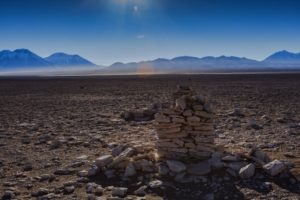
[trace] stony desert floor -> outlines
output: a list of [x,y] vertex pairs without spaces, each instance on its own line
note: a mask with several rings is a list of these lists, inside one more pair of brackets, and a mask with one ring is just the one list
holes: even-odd
[[[113,147],[130,143],[147,144],[154,144],[156,138],[154,126],[152,121],[140,122],[129,122],[122,119],[121,113],[127,110],[136,110],[149,107],[153,102],[162,102],[169,101],[177,84],[189,85],[200,94],[208,96],[216,115],[215,125],[216,143],[223,145],[229,151],[234,151],[254,146],[261,148],[273,158],[285,160],[295,165],[296,176],[300,169],[300,74],[274,74],[220,75],[168,75],[146,76],[110,76],[86,77],[0,78],[0,198],[33,199],[121,199],[117,197],[110,197],[110,191],[115,184],[121,184],[113,181],[107,181],[102,177],[85,180],[79,179],[77,172],[84,169],[88,169],[94,159],[111,152]],[[137,197],[130,189],[125,199],[300,199],[300,183],[294,179],[281,177],[272,179],[261,179],[257,178],[249,180],[216,179],[212,174],[202,185],[190,184],[180,185],[168,183],[167,190],[153,189],[148,189],[146,195]],[[102,186],[99,197],[88,195],[87,186],[93,182]],[[134,184],[142,185],[147,183],[137,180]],[[249,123],[256,124],[255,128],[249,127]],[[67,188],[68,185],[77,186]]]

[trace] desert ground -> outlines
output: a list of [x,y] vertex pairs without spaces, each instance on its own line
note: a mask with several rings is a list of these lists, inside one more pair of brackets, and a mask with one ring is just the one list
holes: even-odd
[[[298,180],[300,168],[300,74],[209,74],[205,75],[164,75],[142,76],[105,76],[81,77],[0,77],[0,198],[7,199],[123,199],[110,194],[114,187],[127,187],[128,191],[125,199],[300,199],[300,185]],[[257,146],[273,158],[289,162],[294,168],[294,177],[285,174],[275,177],[262,176],[258,173],[253,179],[241,180],[226,174],[219,175],[211,174],[202,178],[202,182],[193,184],[183,184],[164,180],[159,187],[148,187],[147,179],[139,179],[123,181],[109,178],[100,175],[89,178],[78,177],[78,172],[89,169],[93,160],[100,156],[109,154],[119,145],[142,144],[153,145],[157,139],[153,121],[126,121],[121,116],[122,112],[148,108],[152,103],[169,101],[178,84],[191,86],[195,91],[208,97],[215,113],[215,142],[230,151],[237,151]],[[142,186],[146,186],[145,194],[137,195],[134,191]],[[98,192],[91,193],[88,188],[93,182]]]

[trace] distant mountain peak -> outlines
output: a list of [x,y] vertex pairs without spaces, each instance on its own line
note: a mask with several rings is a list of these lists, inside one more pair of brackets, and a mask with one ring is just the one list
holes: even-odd
[[42,67],[48,66],[52,65],[39,56],[35,54],[27,49],[17,49],[13,51],[7,50],[5,50],[0,52],[0,68],[8,69],[9,68],[15,69],[16,68],[23,68]]
[[275,52],[275,54],[278,53],[290,53],[288,54],[292,53],[286,50],[280,50],[282,51]]
[[19,53],[31,54],[34,53],[29,50],[24,48],[19,48],[21,49],[17,49],[12,52]]
[[50,56],[45,58],[45,60],[46,60],[54,65],[59,66],[95,66],[95,64],[91,62],[86,59],[85,59],[78,55],[70,55],[62,52],[58,52],[51,55]]
[[286,50],[284,50],[276,52],[265,59],[264,62],[275,63],[280,63],[278,64],[287,63],[300,63],[300,53],[293,53]]
[[69,55],[65,53],[61,52],[55,53],[50,56],[46,58],[43,58],[34,53],[29,50],[24,48],[20,48],[13,51],[7,50],[0,51],[0,71],[3,70],[27,69],[35,69],[49,67],[65,67],[72,66],[76,67],[81,66],[96,66],[96,65],[89,61],[83,58],[78,55]]

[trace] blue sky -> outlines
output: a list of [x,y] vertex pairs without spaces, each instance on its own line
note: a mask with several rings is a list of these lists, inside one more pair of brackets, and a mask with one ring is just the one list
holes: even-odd
[[42,56],[47,56],[57,51],[81,55],[98,64],[108,65],[118,61],[127,62],[154,59],[159,57],[170,58],[183,55],[188,55],[200,57],[210,55],[214,56],[225,55],[243,56],[261,60],[273,52],[284,49],[295,52],[300,52],[300,1],[296,0],[0,0],[0,49],[6,49],[27,48]]

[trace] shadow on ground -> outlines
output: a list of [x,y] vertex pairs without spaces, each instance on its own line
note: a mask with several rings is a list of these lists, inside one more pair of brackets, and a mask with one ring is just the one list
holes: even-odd
[[[103,186],[126,187],[128,188],[128,194],[133,194],[134,196],[136,190],[143,186],[148,185],[148,187],[145,191],[145,193],[160,197],[164,199],[177,200],[210,200],[223,199],[238,200],[247,199],[242,190],[248,189],[250,193],[254,191],[266,196],[273,190],[275,185],[292,193],[296,194],[300,194],[300,183],[293,179],[294,182],[291,182],[291,177],[282,178],[278,177],[269,177],[264,174],[264,176],[257,176],[258,178],[243,180],[231,178],[232,179],[225,179],[224,176],[216,175],[199,177],[196,182],[181,184],[166,178],[159,178],[155,179],[154,177],[145,178],[144,174],[143,179],[139,178],[128,180],[121,180],[116,178],[108,179],[104,175],[99,175],[90,180]],[[151,184],[151,180],[161,180],[150,187]]]

